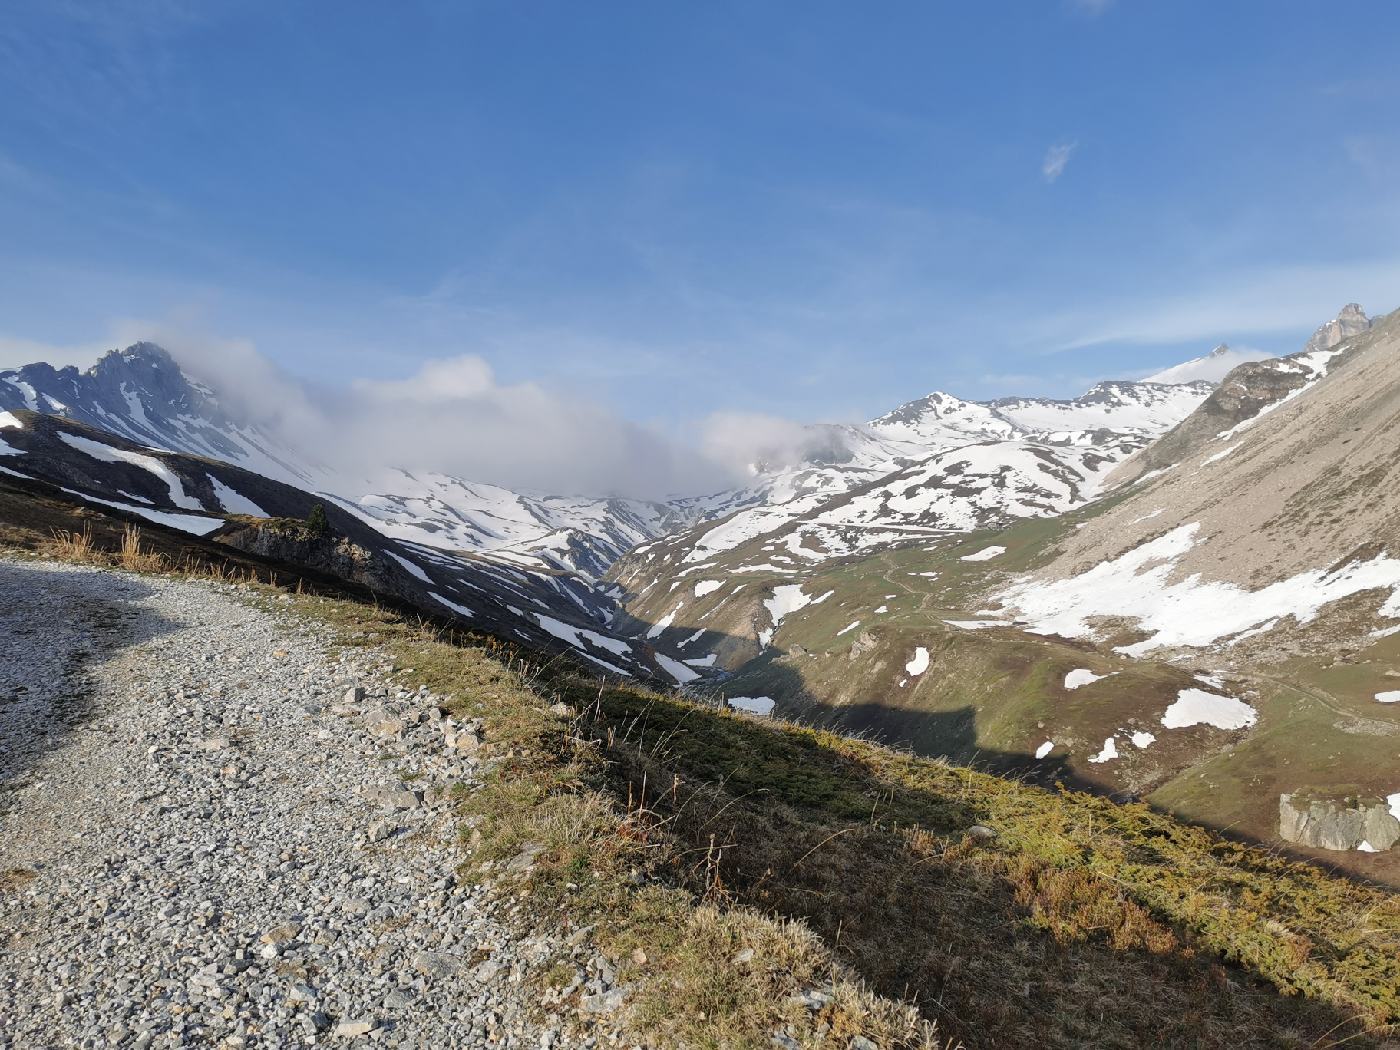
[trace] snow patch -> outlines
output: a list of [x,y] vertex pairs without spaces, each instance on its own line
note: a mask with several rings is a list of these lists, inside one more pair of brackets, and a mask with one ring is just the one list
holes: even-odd
[[704,580],[695,583],[694,588],[694,596],[698,598],[702,597],[718,589],[722,586],[722,582],[715,580]]
[[1251,706],[1237,699],[1212,693],[1196,688],[1179,690],[1177,700],[1171,704],[1161,718],[1161,724],[1167,728],[1183,728],[1204,724],[1227,730],[1240,729],[1255,724],[1258,715]]
[[[430,584],[434,582],[428,574],[416,563],[391,551],[385,551],[389,556],[409,573],[421,581]],[[433,596],[441,600],[437,594]]]
[[1034,754],[1036,759],[1043,759],[1049,755],[1055,746],[1054,742],[1047,740],[1040,745],[1036,750]]
[[130,464],[145,470],[156,476],[168,486],[172,503],[181,508],[202,512],[206,510],[199,501],[187,495],[179,478],[165,463],[155,457],[117,448],[96,441],[59,431],[58,436],[65,444],[101,462]]
[[1150,732],[1142,731],[1136,731],[1131,734],[1130,738],[1133,744],[1140,749],[1145,749],[1156,741],[1156,736]]
[[1393,691],[1385,691],[1376,693],[1374,697],[1376,701],[1387,704],[1400,702],[1400,691],[1391,690]]
[[918,676],[925,672],[930,664],[930,656],[926,647],[920,646],[915,649],[913,657],[905,666],[906,672],[912,676]]
[[1098,675],[1088,669],[1078,668],[1067,673],[1064,679],[1064,689],[1073,690],[1110,676],[1112,675]]
[[972,554],[961,557],[960,561],[975,562],[986,561],[1005,553],[1006,549],[1004,546],[995,546],[990,546]]
[[1102,750],[1096,756],[1092,756],[1087,760],[1091,763],[1103,763],[1115,759],[1119,757],[1116,746],[1116,737],[1110,737],[1105,739]]
[[729,707],[742,711],[763,716],[771,716],[776,701],[766,696],[757,697],[730,697],[727,701]]
[[700,677],[699,673],[693,670],[681,662],[660,653],[656,653],[655,657],[659,665],[680,685],[684,685]]

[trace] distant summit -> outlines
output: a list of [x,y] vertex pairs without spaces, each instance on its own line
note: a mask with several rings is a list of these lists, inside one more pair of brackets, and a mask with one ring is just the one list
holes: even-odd
[[1247,362],[1267,359],[1276,355],[1257,350],[1236,350],[1223,343],[1216,347],[1208,354],[1165,369],[1146,377],[1142,382],[1173,385],[1200,382],[1218,383],[1237,366]]

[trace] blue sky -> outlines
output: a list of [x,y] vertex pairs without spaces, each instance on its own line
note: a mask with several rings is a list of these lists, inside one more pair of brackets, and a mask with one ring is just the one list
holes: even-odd
[[1376,313],[1400,306],[1400,74],[1393,69],[1400,8],[1388,3],[1228,3],[1042,0],[1034,3],[343,3],[18,0],[0,27],[0,364],[83,351],[144,331],[250,342],[285,370],[321,382],[401,379],[434,358],[480,355],[502,385],[532,382],[634,421],[669,426],[727,409],[809,420],[866,418],[936,387],[977,398],[1016,393],[1073,394],[1097,378],[1145,373],[1225,341],[1287,353],[1350,298]]

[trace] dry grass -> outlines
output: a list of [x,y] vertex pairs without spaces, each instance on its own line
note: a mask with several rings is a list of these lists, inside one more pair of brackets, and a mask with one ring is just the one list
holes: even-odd
[[[1384,1045],[1400,1012],[1400,918],[1396,898],[1134,807],[1080,794],[1047,791],[823,733],[749,719],[626,687],[606,687],[557,661],[541,663],[508,643],[446,631],[366,604],[308,596],[291,607],[337,629],[341,644],[381,646],[464,715],[483,719],[489,772],[484,788],[461,795],[467,875],[517,899],[519,921],[558,930],[587,929],[629,989],[626,1034],[655,1047],[767,1047],[779,1030],[806,1046],[848,1048],[859,1034],[882,1047],[930,1047],[951,1036],[979,1046],[1181,1046],[1300,1047]],[[977,822],[998,831],[989,843],[967,835]],[[210,568],[191,560],[189,570],[212,575],[249,570]],[[797,997],[822,990],[814,1010]],[[74,548],[91,559],[92,540]]]
[[159,572],[168,570],[167,560],[163,555],[141,547],[141,527],[128,524],[124,530],[118,555],[119,564],[127,570],[143,572]]
[[105,561],[105,556],[95,547],[93,533],[90,525],[86,523],[78,530],[55,530],[45,552],[58,560],[85,564],[100,560]]

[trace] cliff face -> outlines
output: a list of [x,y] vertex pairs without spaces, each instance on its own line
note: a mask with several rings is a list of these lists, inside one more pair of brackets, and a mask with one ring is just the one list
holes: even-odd
[[1298,794],[1282,794],[1279,805],[1279,835],[1287,841],[1323,849],[1342,851],[1364,848],[1377,852],[1390,849],[1400,838],[1400,822],[1390,811],[1386,802],[1379,799],[1340,799],[1319,798]]
[[426,593],[398,566],[344,536],[314,536],[298,528],[257,524],[220,533],[219,541],[246,552],[335,575],[363,585],[378,593],[392,595],[420,605]]

